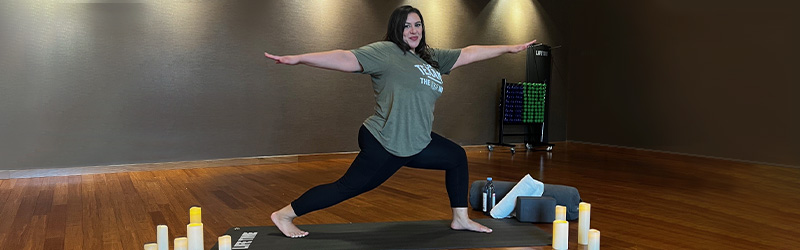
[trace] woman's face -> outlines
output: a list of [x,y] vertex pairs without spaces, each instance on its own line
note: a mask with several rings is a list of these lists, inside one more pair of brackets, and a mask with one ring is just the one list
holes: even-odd
[[410,46],[412,53],[419,44],[422,38],[423,25],[418,14],[413,12],[408,14],[403,33],[403,41],[407,43]]

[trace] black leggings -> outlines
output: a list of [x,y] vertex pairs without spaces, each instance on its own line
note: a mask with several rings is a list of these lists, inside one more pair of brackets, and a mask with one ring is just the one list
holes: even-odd
[[432,140],[427,147],[417,154],[407,157],[398,157],[386,151],[383,147],[366,128],[362,125],[359,131],[358,143],[361,150],[345,174],[335,182],[321,185],[312,188],[291,203],[293,209],[298,216],[334,205],[353,197],[376,188],[388,179],[403,166],[415,168],[446,170],[445,182],[451,207],[467,207],[468,177],[467,157],[464,149],[455,143],[435,133],[431,133]]

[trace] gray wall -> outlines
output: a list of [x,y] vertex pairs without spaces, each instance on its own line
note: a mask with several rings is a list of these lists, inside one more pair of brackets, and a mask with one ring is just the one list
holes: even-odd
[[650,1],[630,0],[608,1],[579,0],[571,1],[568,21],[559,24],[568,26],[567,40],[570,51],[569,58],[567,140],[581,141],[793,166],[800,166],[800,109],[798,64],[800,37],[800,19],[796,13],[800,6],[799,1],[781,0],[757,1],[694,1],[688,0]]
[[[421,9],[425,18],[429,43],[436,47],[458,48],[473,44],[502,44],[521,43],[533,38],[551,45],[561,45],[562,36],[550,14],[537,1],[523,0],[463,1],[320,1],[297,0],[293,1],[167,1],[171,3],[123,4],[76,4],[82,1],[2,1],[0,7],[0,170],[49,168],[174,161],[357,150],[356,135],[360,123],[371,114],[373,100],[369,76],[326,71],[303,66],[292,67],[272,64],[263,58],[264,49],[279,55],[359,47],[382,38],[389,15],[396,6],[409,3]],[[524,81],[524,52],[466,66],[445,77],[445,92],[437,104],[434,130],[462,145],[474,145],[496,140],[496,109],[500,79]],[[551,141],[566,140],[566,94],[564,80],[555,75],[553,81]],[[557,65],[564,67],[560,75],[565,75],[566,52],[554,51]]]

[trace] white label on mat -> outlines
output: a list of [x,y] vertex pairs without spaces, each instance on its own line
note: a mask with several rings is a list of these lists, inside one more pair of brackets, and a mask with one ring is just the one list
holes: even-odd
[[257,232],[244,232],[231,249],[249,249],[250,244],[252,243],[257,234]]

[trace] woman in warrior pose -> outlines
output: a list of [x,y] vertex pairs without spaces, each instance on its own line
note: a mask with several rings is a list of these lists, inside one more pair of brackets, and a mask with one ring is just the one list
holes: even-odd
[[277,56],[265,52],[265,56],[278,64],[291,65],[303,64],[318,68],[348,72],[357,72],[371,75],[376,100],[375,113],[366,119],[360,129],[358,137],[360,152],[344,175],[335,182],[314,187],[289,204],[271,215],[271,219],[285,236],[293,238],[304,237],[309,234],[293,224],[294,218],[338,203],[378,187],[403,166],[415,168],[446,170],[445,184],[453,214],[451,229],[491,233],[491,229],[468,218],[468,171],[466,154],[462,147],[432,131],[434,103],[444,90],[441,74],[448,74],[454,69],[471,63],[496,57],[506,53],[516,53],[524,50],[536,41],[515,45],[479,46],[474,45],[459,49],[437,49],[429,47],[425,40],[425,26],[420,10],[410,6],[401,6],[392,13],[384,41],[380,41],[350,51],[340,50],[295,55]]

